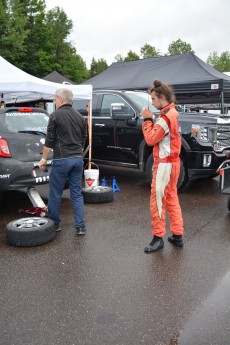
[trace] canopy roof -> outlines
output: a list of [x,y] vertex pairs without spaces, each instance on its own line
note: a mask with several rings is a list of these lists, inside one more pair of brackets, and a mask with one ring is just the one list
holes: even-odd
[[0,68],[1,72],[0,85],[0,94],[5,103],[19,103],[23,101],[43,99],[48,100],[52,100],[54,96],[56,90],[64,87],[69,88],[73,91],[74,99],[92,99],[92,85],[74,85],[70,85],[52,82],[35,77],[21,70],[10,63],[0,56]]
[[42,78],[45,80],[57,83],[68,84],[77,85],[75,84],[78,84],[73,81],[60,74],[60,73],[55,70],[54,71],[50,73],[44,77]]
[[155,79],[161,80],[172,86],[179,102],[184,103],[204,103],[221,102],[224,94],[224,102],[230,101],[230,77],[216,70],[192,53],[189,53],[180,55],[155,58],[150,58],[132,61],[114,63],[104,71],[81,84],[91,83],[94,89],[104,89],[147,90],[152,84]]

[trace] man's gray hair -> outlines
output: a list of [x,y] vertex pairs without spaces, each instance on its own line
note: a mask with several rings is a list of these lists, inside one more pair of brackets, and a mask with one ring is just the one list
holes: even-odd
[[72,103],[73,101],[73,94],[72,90],[71,90],[68,88],[61,88],[56,91],[55,95],[61,98],[67,103]]

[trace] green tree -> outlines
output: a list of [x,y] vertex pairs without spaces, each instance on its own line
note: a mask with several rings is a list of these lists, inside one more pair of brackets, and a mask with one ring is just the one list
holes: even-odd
[[102,59],[104,58],[98,59],[96,62],[95,58],[93,58],[90,66],[90,76],[92,77],[103,71],[108,68],[108,64],[107,64],[106,60]]
[[68,19],[64,11],[58,7],[46,12],[45,0],[0,0],[0,54],[10,62],[28,73],[38,77],[42,77],[47,74],[55,70],[76,82],[81,82],[89,78],[89,72],[84,61],[79,54],[77,54],[76,49],[68,39],[73,27],[72,21]]
[[93,57],[91,62],[90,69],[90,77],[92,77],[96,75],[97,73],[97,67],[96,69],[97,63],[94,57]]
[[162,55],[159,50],[156,50],[156,48],[148,44],[146,44],[142,47],[141,48],[140,53],[141,51],[141,57],[144,58],[160,57]]
[[55,8],[49,11],[48,12],[46,18],[46,23],[48,30],[48,35],[50,39],[50,41],[46,47],[52,51],[52,56],[53,62],[56,62],[57,58],[58,60],[61,53],[62,56],[63,50],[63,42],[65,41],[72,31],[73,25],[72,20],[69,20],[66,15],[64,11],[58,7],[55,7]]
[[25,42],[27,49],[27,53],[22,62],[21,58],[21,63],[22,65],[24,60],[24,68],[27,72],[31,74],[39,77],[43,74],[44,62],[48,62],[48,56],[46,56],[48,53],[46,47],[46,40],[49,39],[46,25],[45,24],[45,19],[46,15],[45,10],[45,0],[20,0],[23,5],[23,13],[27,18],[27,22],[25,28],[27,30],[28,34],[25,40]]
[[68,78],[74,81],[79,83],[89,78],[89,72],[84,61],[77,53],[76,49],[71,42],[68,42],[67,39],[72,31],[73,25],[72,20],[68,19],[64,11],[58,7],[56,7],[47,13],[45,22],[46,26],[46,36],[47,34],[45,50],[47,54],[45,57],[45,62],[43,70],[43,75],[56,70]]
[[172,42],[168,47],[168,53],[165,55],[176,55],[185,54],[189,52],[193,52],[194,53],[190,44],[186,42],[181,40],[182,39],[177,39],[177,40]]
[[134,52],[135,51],[130,50],[127,55],[124,59],[124,61],[129,61],[138,60],[140,59],[139,55]]
[[64,48],[64,55],[59,64],[59,68],[57,68],[58,72],[60,73],[69,79],[70,79],[78,83],[80,83],[86,80],[90,77],[89,71],[87,69],[86,64],[83,60],[80,55],[78,55],[75,48],[70,43],[66,42],[65,41],[64,46],[66,46],[66,48]]
[[211,52],[207,59],[207,63],[209,64],[217,70],[221,72],[226,72],[230,71],[230,52],[226,51],[221,53],[220,57],[215,50],[212,54]]
[[117,54],[114,58],[114,62],[123,62],[124,60],[124,59],[121,54]]
[[0,9],[1,7],[0,16],[0,53],[2,57],[3,57],[16,66],[20,68],[23,68],[21,61],[25,58],[27,49],[25,41],[28,35],[28,30],[26,29],[26,25],[28,20],[23,11],[24,7],[20,0],[0,0]]

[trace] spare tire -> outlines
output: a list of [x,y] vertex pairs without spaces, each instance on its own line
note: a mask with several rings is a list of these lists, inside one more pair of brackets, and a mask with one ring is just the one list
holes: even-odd
[[54,221],[48,218],[36,217],[26,217],[28,218],[23,218],[12,221],[6,225],[6,239],[7,243],[14,246],[23,247],[37,246],[40,245],[45,244],[53,240],[56,234]]
[[105,203],[113,201],[114,197],[114,193],[112,188],[107,186],[98,186],[94,187],[90,187],[82,188],[82,193],[84,200],[85,203]]

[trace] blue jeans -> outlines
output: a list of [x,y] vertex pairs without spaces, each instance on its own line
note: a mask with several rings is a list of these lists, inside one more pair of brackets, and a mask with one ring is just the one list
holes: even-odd
[[82,181],[83,165],[83,161],[82,157],[71,157],[73,158],[68,158],[53,160],[52,165],[52,169],[50,175],[49,189],[48,208],[48,218],[52,219],[55,224],[59,224],[61,220],[60,214],[61,206],[61,202],[63,191],[68,178],[69,183],[70,193],[70,198],[73,206],[74,212],[74,222],[76,228],[83,227],[85,226],[84,215],[84,202],[82,194]]

